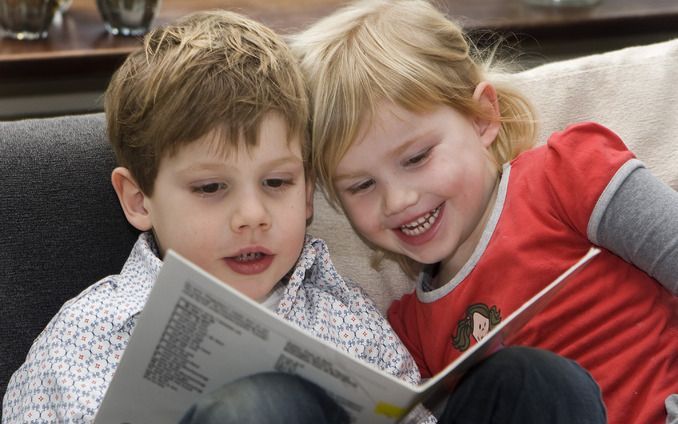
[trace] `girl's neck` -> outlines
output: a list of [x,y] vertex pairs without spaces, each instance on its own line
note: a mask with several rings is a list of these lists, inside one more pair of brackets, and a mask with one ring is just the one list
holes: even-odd
[[469,260],[476,248],[479,242],[494,208],[496,202],[501,174],[497,174],[494,180],[492,190],[491,190],[482,216],[470,236],[457,247],[456,251],[445,260],[441,261],[438,266],[437,273],[433,277],[431,284],[435,289],[443,286],[453,278]]

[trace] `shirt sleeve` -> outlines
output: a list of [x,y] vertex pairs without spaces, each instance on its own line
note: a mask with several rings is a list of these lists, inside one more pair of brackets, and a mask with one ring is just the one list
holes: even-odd
[[678,292],[678,221],[678,194],[653,176],[613,132],[602,126],[592,123],[576,124],[554,135],[548,140],[544,163],[545,175],[553,197],[555,211],[562,220],[593,243],[607,249],[646,272],[674,294]]
[[585,237],[588,232],[589,222],[595,207],[610,182],[623,165],[635,158],[618,136],[603,126],[593,123],[584,123],[570,126],[563,131],[554,133],[548,141],[544,159],[544,173],[554,201],[555,213],[559,215],[563,221]]
[[[2,423],[28,422],[51,423],[92,423],[102,399],[127,343],[136,319],[125,311],[110,304],[115,298],[112,288],[115,284],[114,280],[104,279],[84,291],[77,297],[68,301],[54,317],[34,342],[23,365],[11,376],[3,402]],[[133,303],[129,302],[130,307],[136,310]]]
[[[77,344],[69,341],[89,336],[89,334],[81,333],[71,318],[72,312],[70,308],[64,308],[53,319],[34,342],[23,364],[11,377],[3,403],[3,423],[24,422],[66,423],[77,422],[87,423],[93,422],[98,405],[97,394],[103,393],[106,387],[98,387],[98,383],[90,384],[95,378],[88,378],[89,370],[84,365],[83,355],[90,355]],[[87,386],[87,390],[83,390],[82,386]]]
[[678,422],[678,394],[673,394],[666,398],[665,402],[665,406],[667,411],[667,417],[666,424],[674,424]]
[[350,304],[352,312],[359,316],[364,326],[370,329],[373,354],[368,350],[362,353],[363,359],[375,363],[381,369],[414,385],[420,384],[421,378],[418,368],[408,350],[389,323],[374,304],[358,285],[347,279],[346,283],[348,290],[353,293],[353,299]]
[[[595,244],[602,246],[641,269],[657,280],[674,295],[678,295],[678,193],[652,175],[648,169],[634,166],[629,174],[623,169],[617,173],[608,187],[612,187],[601,198],[594,209],[589,227],[589,239]],[[632,167],[633,161],[624,166]]]

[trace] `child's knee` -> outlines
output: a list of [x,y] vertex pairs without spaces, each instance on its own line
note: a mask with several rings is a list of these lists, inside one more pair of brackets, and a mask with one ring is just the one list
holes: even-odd
[[189,409],[181,422],[182,424],[197,423],[235,423],[254,422],[258,423],[281,422],[315,423],[348,422],[348,416],[344,410],[325,393],[323,389],[299,377],[288,374],[271,372],[251,375],[232,382],[203,397]]

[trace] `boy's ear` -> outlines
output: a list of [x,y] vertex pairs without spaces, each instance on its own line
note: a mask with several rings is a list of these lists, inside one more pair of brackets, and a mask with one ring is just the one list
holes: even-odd
[[145,195],[141,190],[128,169],[123,167],[117,167],[112,171],[111,180],[112,184],[128,222],[140,231],[147,231],[152,228],[152,224],[150,215],[144,206]]
[[314,202],[315,182],[315,178],[307,178],[306,183],[306,216],[307,226],[311,224],[313,216],[314,210]]
[[472,98],[479,103],[484,116],[479,116],[474,118],[474,123],[482,141],[483,145],[487,148],[493,143],[499,132],[500,128],[500,110],[496,91],[493,85],[485,80],[477,85]]

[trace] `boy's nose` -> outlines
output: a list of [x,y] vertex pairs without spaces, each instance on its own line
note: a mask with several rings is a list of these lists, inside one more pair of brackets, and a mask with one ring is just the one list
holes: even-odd
[[264,202],[255,195],[249,195],[237,200],[238,204],[232,217],[231,222],[232,230],[236,232],[248,229],[256,229],[267,230],[271,225],[271,216]]
[[386,216],[394,215],[403,211],[416,203],[418,199],[418,192],[414,189],[402,184],[395,183],[389,183],[385,185],[383,197],[383,209]]

